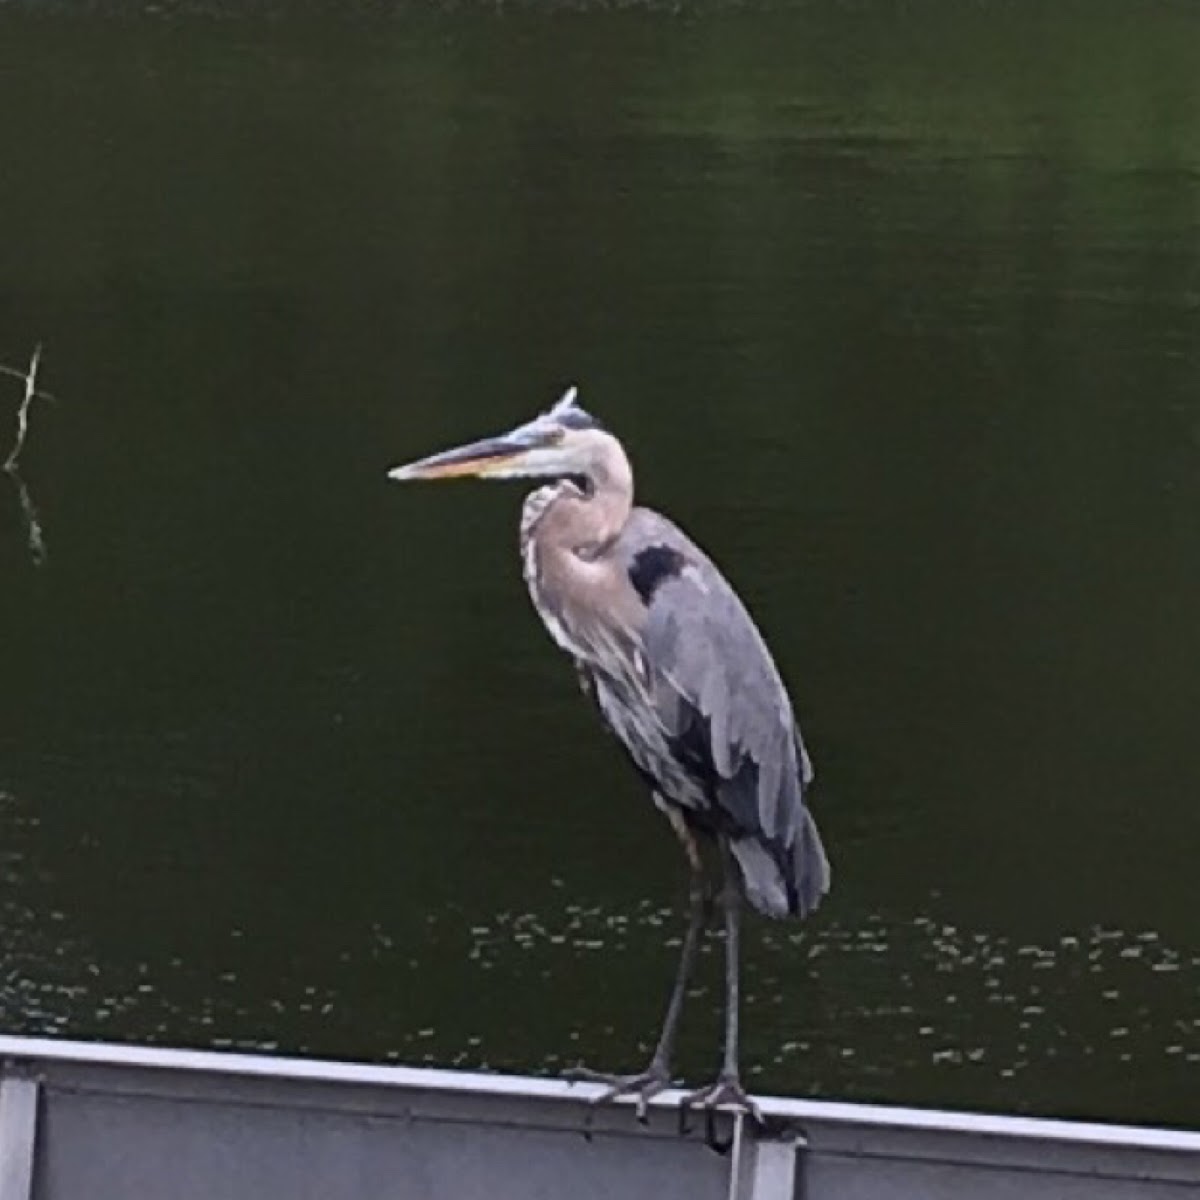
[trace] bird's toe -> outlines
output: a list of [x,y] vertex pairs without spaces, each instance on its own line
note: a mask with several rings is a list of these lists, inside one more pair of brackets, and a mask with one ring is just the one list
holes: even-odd
[[622,1096],[635,1096],[637,1100],[637,1115],[639,1120],[645,1121],[648,1101],[668,1087],[670,1082],[669,1073],[664,1065],[653,1063],[645,1071],[634,1074],[616,1074],[600,1072],[579,1066],[564,1073],[564,1077],[571,1082],[590,1082],[603,1085],[602,1091],[588,1098],[587,1102],[592,1108],[612,1101]]
[[731,1108],[742,1112],[751,1117],[759,1124],[764,1123],[761,1110],[743,1086],[737,1076],[723,1073],[713,1084],[685,1095],[680,1102],[682,1109],[698,1107],[710,1110],[720,1107]]

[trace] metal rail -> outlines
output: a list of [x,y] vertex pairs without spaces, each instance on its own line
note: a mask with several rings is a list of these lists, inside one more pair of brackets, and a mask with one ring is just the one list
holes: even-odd
[[593,1089],[547,1079],[0,1036],[0,1200],[374,1200],[548,1200],[646,1196],[666,1200],[1001,1200],[1175,1200],[1200,1195],[1200,1133],[760,1097],[768,1128],[760,1132],[721,1113],[717,1133],[731,1144],[731,1153],[717,1155],[704,1143],[702,1123],[680,1135],[675,1092],[658,1097],[643,1127],[626,1104],[600,1110],[585,1138],[583,1100]]

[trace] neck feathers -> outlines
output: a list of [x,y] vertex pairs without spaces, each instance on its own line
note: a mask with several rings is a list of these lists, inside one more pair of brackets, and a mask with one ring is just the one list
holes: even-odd
[[633,479],[629,462],[621,446],[612,436],[596,430],[593,452],[582,475],[584,487],[569,479],[562,479],[532,492],[525,500],[521,521],[521,543],[523,555],[532,542],[591,558],[619,536],[631,512],[633,499]]
[[605,629],[604,610],[611,608],[613,571],[617,561],[610,554],[630,515],[633,495],[632,474],[624,454],[616,440],[601,434],[616,453],[594,455],[587,464],[584,489],[567,478],[536,490],[525,499],[521,523],[521,547],[523,572],[533,603],[555,642],[575,658],[585,661],[593,657],[591,629]]

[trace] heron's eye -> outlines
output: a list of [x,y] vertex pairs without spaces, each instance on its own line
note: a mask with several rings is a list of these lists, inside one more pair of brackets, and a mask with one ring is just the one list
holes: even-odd
[[552,427],[547,434],[547,443],[556,445],[562,442],[566,435],[566,430],[560,427]]

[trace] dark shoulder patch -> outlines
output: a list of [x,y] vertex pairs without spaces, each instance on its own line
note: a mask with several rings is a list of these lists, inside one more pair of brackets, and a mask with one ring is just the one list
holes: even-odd
[[657,589],[667,580],[679,575],[686,563],[684,556],[678,551],[668,546],[659,544],[646,547],[636,554],[629,569],[629,579],[645,605],[649,605]]

